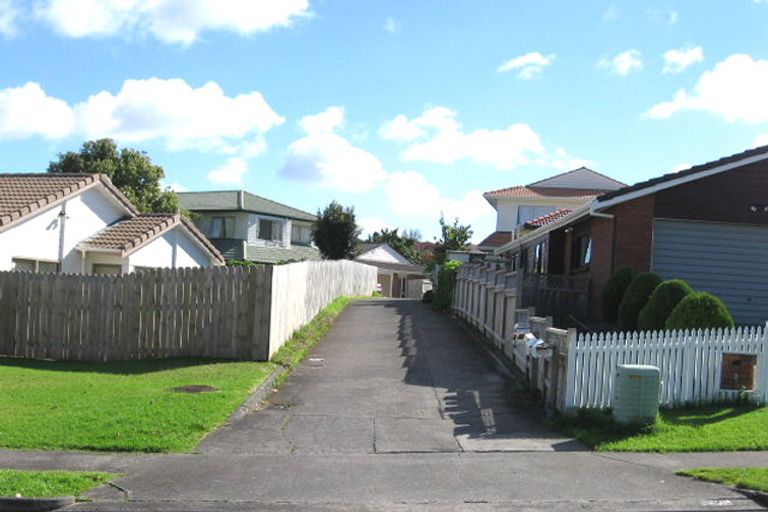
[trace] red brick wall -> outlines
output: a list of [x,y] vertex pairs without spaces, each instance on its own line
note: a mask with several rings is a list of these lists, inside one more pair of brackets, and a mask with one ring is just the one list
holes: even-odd
[[592,217],[592,261],[590,265],[592,281],[592,313],[596,318],[600,318],[600,297],[603,287],[615,269],[621,266],[629,266],[640,272],[650,271],[654,206],[654,196],[645,196],[616,206],[603,212],[614,215],[614,220],[598,217]]

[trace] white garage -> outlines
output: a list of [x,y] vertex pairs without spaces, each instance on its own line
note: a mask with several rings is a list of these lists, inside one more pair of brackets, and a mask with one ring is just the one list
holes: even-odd
[[655,219],[653,233],[652,270],[666,279],[681,278],[688,282],[694,289],[715,294],[725,302],[737,324],[762,325],[768,321],[768,226],[675,220]]

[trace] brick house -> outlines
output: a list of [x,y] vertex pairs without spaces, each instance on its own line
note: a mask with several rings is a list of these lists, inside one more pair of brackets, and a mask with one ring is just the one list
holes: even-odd
[[768,145],[608,192],[558,218],[541,217],[527,222],[530,231],[496,249],[495,254],[503,256],[511,268],[527,274],[543,274],[583,280],[587,285],[591,302],[591,317],[599,318],[599,296],[607,280],[619,266],[629,266],[639,271],[653,271],[665,278],[683,278],[695,289],[711,292],[723,298],[738,324],[764,324],[768,318],[768,199]]

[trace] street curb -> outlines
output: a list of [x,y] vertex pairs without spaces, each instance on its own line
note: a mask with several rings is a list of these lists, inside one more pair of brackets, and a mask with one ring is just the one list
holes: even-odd
[[768,493],[760,491],[755,491],[746,489],[736,488],[731,488],[736,492],[743,495],[756,503],[760,505],[768,508]]
[[50,498],[26,498],[4,497],[0,498],[0,512],[41,512],[53,510],[74,504],[75,500],[74,496],[62,496]]
[[229,424],[239,420],[260,407],[262,403],[274,390],[274,383],[279,377],[289,369],[283,366],[278,366],[246,399],[229,417],[224,424]]

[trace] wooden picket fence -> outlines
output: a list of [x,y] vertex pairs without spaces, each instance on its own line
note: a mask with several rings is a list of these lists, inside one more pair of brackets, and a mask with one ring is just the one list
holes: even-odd
[[202,357],[251,360],[267,360],[296,330],[309,321],[324,307],[337,297],[368,295],[375,289],[377,268],[350,261],[312,261],[280,266],[148,270],[121,276],[102,276],[0,272],[0,356],[63,360],[100,361],[174,357]]
[[605,408],[611,406],[616,367],[620,364],[635,364],[652,365],[660,368],[662,383],[661,405],[670,407],[714,402],[734,398],[736,392],[720,390],[721,370],[724,353],[757,355],[756,380],[752,398],[761,403],[768,401],[768,329],[761,327],[746,328],[681,331],[581,334],[571,337],[568,348],[567,376],[565,403],[565,410],[577,408]]
[[20,357],[96,361],[191,356],[245,359],[265,359],[268,348],[268,338],[271,267],[241,268],[220,268],[150,271],[120,276],[97,276],[0,272],[0,354]]

